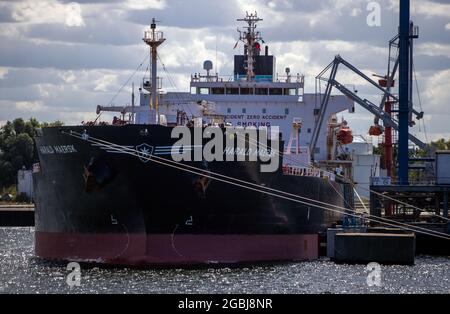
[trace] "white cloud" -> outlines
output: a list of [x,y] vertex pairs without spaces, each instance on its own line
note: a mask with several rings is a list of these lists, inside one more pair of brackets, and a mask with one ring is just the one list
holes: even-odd
[[354,17],[361,15],[362,11],[360,8],[353,8],[350,14],[353,18]]
[[70,83],[74,83],[76,79],[76,77],[73,71],[64,71],[66,72],[59,73],[59,75],[63,80],[64,82],[68,84]]
[[94,91],[102,92],[106,92],[108,91],[110,86],[117,84],[117,75],[113,74],[105,74],[105,75],[96,80],[95,81],[95,86]]
[[65,24],[66,26],[71,27],[78,27],[85,26],[84,19],[83,21],[82,10],[80,4],[73,2],[74,3],[69,3],[66,7]]
[[450,77],[450,68],[436,73],[429,78],[425,85],[425,92],[424,92],[426,108],[423,109],[429,111],[438,113],[441,112],[445,112],[446,108],[444,107],[447,106],[450,99],[450,91],[449,87]]
[[[411,16],[419,15],[423,15],[427,18],[438,17],[450,17],[450,4],[446,3],[438,2],[431,0],[416,0],[411,2]],[[399,0],[388,0],[387,8],[396,12],[399,12]]]
[[[177,88],[172,88],[165,72],[160,68],[164,90],[189,91],[189,74],[201,71],[203,61],[207,59],[215,61],[217,43],[220,74],[229,75],[233,72],[233,55],[243,51],[242,44],[237,50],[232,49],[236,41],[236,23],[234,18],[241,18],[244,11],[257,12],[265,21],[258,26],[271,51],[277,58],[277,71],[282,75],[286,66],[290,67],[293,73],[305,73],[307,92],[314,92],[314,78],[338,53],[369,75],[375,72],[381,74],[385,71],[387,52],[385,45],[372,41],[372,34],[376,40],[388,40],[391,33],[374,31],[370,35],[360,33],[361,23],[365,24],[366,5],[369,0],[321,0],[305,8],[296,0],[236,0],[236,4],[228,4],[232,17],[224,23],[213,23],[204,17],[216,14],[200,6],[196,7],[189,1],[125,0],[75,5],[73,12],[68,1],[50,0],[6,1],[18,23],[0,23],[0,36],[12,43],[0,48],[0,52],[16,45],[0,68],[0,94],[9,103],[2,105],[1,120],[10,119],[26,114],[28,109],[41,119],[48,121],[59,119],[69,124],[95,118],[95,104],[106,104],[134,70],[146,48],[140,41],[142,22],[130,19],[130,15],[141,13],[149,19],[164,12],[154,12],[160,9],[174,10],[168,19],[161,17],[163,29],[168,40],[160,49],[160,54]],[[416,46],[417,55],[427,56],[430,63],[417,65],[422,70],[431,72],[418,72],[419,81],[424,82],[422,94],[425,112],[432,120],[429,132],[444,133],[446,125],[439,130],[433,128],[439,113],[444,111],[450,97],[447,90],[450,74],[431,70],[434,61],[450,55],[450,46],[444,41],[450,30],[450,21],[441,18],[449,15],[448,4],[418,0],[413,3],[414,12],[424,30],[440,29],[434,38],[426,38],[429,42],[420,41]],[[354,83],[361,94],[368,92],[365,82],[345,71],[339,71],[339,80],[346,84]],[[365,119],[356,119],[355,126],[357,132],[366,133],[373,117],[358,106],[358,110]],[[391,14],[398,7],[398,0],[377,0],[382,4],[383,14]],[[114,102],[118,105],[130,102],[130,93],[128,85]],[[39,48],[29,50],[28,41],[57,45],[44,54],[38,54],[48,45],[32,46]],[[115,40],[106,40],[98,34],[108,34],[124,47],[111,49],[110,43],[116,44]],[[36,61],[30,63],[21,54],[26,51],[34,51]],[[183,13],[191,9],[198,17],[194,22]],[[147,64],[135,77],[134,82],[139,85]],[[129,36],[137,38],[135,42],[121,39]],[[20,39],[21,46],[16,44],[11,38]],[[390,30],[395,32],[397,20]],[[19,92],[27,85],[27,93]],[[45,61],[47,57],[56,63]],[[449,68],[443,63],[441,69]],[[94,40],[83,40],[91,36]],[[204,23],[212,26],[209,30]],[[186,29],[182,25],[195,28]],[[128,70],[109,70],[115,68]]]
[[411,5],[411,11],[412,15],[416,14],[420,14],[425,16],[429,18],[434,17],[450,17],[450,4],[446,3],[439,3],[431,1],[426,0],[423,0],[419,1],[414,1]]
[[42,99],[47,99],[52,95],[56,93],[56,91],[60,91],[64,90],[64,86],[63,85],[47,84],[36,84],[35,86],[37,89],[37,91]]
[[24,28],[23,25],[12,24],[8,23],[1,23],[0,26],[0,36],[4,37],[17,39],[18,38],[22,38],[22,29]]
[[43,102],[41,101],[20,101],[15,103],[16,110],[23,112],[41,112],[46,110],[46,107],[45,107]]
[[280,14],[276,10],[282,5],[286,5],[286,1],[270,1],[267,5],[261,2],[263,1],[253,0],[237,0],[237,4],[239,7],[238,12],[247,12],[250,14],[257,12],[259,17],[264,19],[264,25],[269,28],[274,26],[279,25],[285,21],[285,17],[284,14]]
[[61,3],[55,0],[49,0],[33,1],[29,0],[27,1],[15,3],[12,8],[12,18],[19,22],[30,24],[63,24],[69,27],[77,27],[85,25],[83,18],[80,4],[74,2],[66,4]]
[[288,0],[273,0],[269,2],[268,5],[270,8],[275,9],[280,7],[284,9],[291,9],[293,8],[293,4]]
[[423,43],[416,46],[416,55],[438,56],[443,56],[450,57],[450,45],[446,44],[432,43]]
[[141,9],[139,10],[146,9],[162,9],[166,7],[166,1],[164,0],[128,0],[125,4],[128,8],[135,9]]
[[60,112],[56,118],[56,119],[64,121],[66,125],[78,125],[82,122],[90,121],[94,121],[95,120],[97,116],[95,112],[95,110],[88,112]]

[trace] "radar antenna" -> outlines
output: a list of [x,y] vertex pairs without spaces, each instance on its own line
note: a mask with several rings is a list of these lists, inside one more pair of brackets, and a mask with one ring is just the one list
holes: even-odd
[[246,17],[242,19],[239,19],[236,21],[245,22],[249,25],[243,30],[237,29],[240,35],[240,39],[245,45],[245,50],[244,54],[247,58],[246,64],[247,76],[247,81],[252,81],[255,76],[255,70],[254,65],[255,61],[255,57],[260,54],[261,46],[259,41],[264,42],[259,31],[256,31],[258,21],[263,21],[263,19],[257,17],[257,12],[250,14],[246,11]]

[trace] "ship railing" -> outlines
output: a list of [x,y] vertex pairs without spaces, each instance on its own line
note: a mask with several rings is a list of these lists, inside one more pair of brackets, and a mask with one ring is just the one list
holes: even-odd
[[288,165],[283,165],[283,174],[289,176],[290,176],[313,177],[326,179],[331,181],[335,181],[336,177],[335,174],[328,172],[324,170],[315,168],[307,167],[303,167]]
[[[448,185],[450,182],[450,178],[440,178],[440,180],[433,179],[413,180],[409,180],[408,183],[409,186],[421,186],[425,187],[430,186],[434,186],[442,184],[442,182],[445,182],[444,185]],[[401,182],[397,181],[393,181],[391,178],[387,177],[375,177],[371,178],[370,183],[373,186],[405,186],[405,184]]]
[[277,73],[275,81],[278,82],[295,83],[299,83],[303,88],[305,81],[305,76],[303,75],[297,74],[296,76],[288,75],[278,75]]
[[301,147],[297,149],[298,148],[292,147],[289,149],[290,148],[285,149],[285,155],[289,155],[287,156],[294,155],[305,155],[309,157],[310,155],[310,151],[309,147]]
[[164,36],[163,32],[159,31],[153,32],[153,30],[149,30],[144,32],[144,40],[146,41],[150,41],[155,42],[162,41],[164,40]]
[[[216,82],[238,82],[243,81],[241,82],[247,81],[247,75],[231,75],[227,76],[211,75],[202,75],[198,73],[194,73],[196,74],[191,74],[191,83]],[[274,76],[270,75],[259,75],[254,78],[254,82],[266,82],[271,83],[269,82],[284,83],[296,83],[301,85],[301,88],[304,88],[305,76],[300,74],[296,76],[284,76],[278,75]]]
[[195,73],[196,74],[191,74],[191,83],[195,83],[214,82],[221,82],[219,83],[227,82],[231,82],[234,80],[234,76],[224,76],[214,75],[206,76]]
[[[256,75],[253,79],[254,82],[261,83],[270,83],[274,82],[274,77],[271,75]],[[234,81],[239,82],[246,82],[247,80],[247,75],[235,75],[234,77]]]

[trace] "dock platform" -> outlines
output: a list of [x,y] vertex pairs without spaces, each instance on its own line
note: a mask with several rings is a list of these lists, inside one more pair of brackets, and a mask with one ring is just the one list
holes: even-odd
[[374,262],[385,264],[413,265],[415,262],[415,245],[416,247],[415,235],[411,233],[400,234],[396,233],[337,233],[335,237],[334,257],[333,260],[338,263],[363,264]]
[[34,211],[34,205],[4,205],[0,207],[0,227],[29,227],[34,226],[35,222]]

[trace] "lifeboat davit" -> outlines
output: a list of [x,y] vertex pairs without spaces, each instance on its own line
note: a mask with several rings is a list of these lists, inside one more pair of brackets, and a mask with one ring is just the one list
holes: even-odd
[[337,139],[340,143],[344,145],[351,144],[353,141],[353,133],[351,129],[347,127],[344,127],[339,131],[337,135]]

